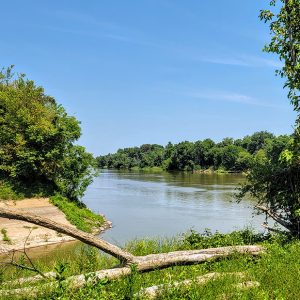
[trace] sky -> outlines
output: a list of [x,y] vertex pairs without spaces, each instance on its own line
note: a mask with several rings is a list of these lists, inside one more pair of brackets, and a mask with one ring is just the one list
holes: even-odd
[[274,55],[262,52],[263,45],[270,39],[268,26],[258,19],[260,9],[268,7],[268,1],[238,0],[217,0],[213,1],[183,0],[47,0],[43,1],[29,0],[2,1],[0,13],[1,22],[0,55],[1,66],[15,65],[15,71],[23,73],[45,88],[45,93],[54,97],[71,114],[81,121],[82,136],[79,142],[95,155],[106,154],[121,148],[150,143],[162,144],[201,140],[207,138],[219,141],[226,137],[239,138],[257,131],[266,130],[278,135],[291,133],[296,115],[288,101],[283,79],[275,76],[275,70],[281,66],[281,62]]

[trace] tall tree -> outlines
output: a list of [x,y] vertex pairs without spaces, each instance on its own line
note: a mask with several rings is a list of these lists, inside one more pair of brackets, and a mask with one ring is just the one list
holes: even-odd
[[33,81],[26,79],[24,74],[14,77],[11,67],[0,72],[0,180],[9,181],[16,188],[26,191],[44,192],[47,190],[51,192],[58,191],[72,199],[76,199],[82,195],[87,185],[91,180],[91,170],[92,156],[85,152],[84,148],[74,145],[81,135],[80,123],[73,116],[68,116],[63,107],[56,102],[54,98],[45,94],[43,88],[35,85]]
[[[292,104],[294,109],[298,114],[295,127],[294,138],[289,148],[279,153],[280,145],[266,148],[267,154],[258,152],[256,160],[248,176],[248,181],[242,188],[239,196],[243,197],[247,192],[258,199],[258,203],[257,208],[273,219],[278,223],[290,231],[295,236],[300,236],[300,133],[299,127],[300,97],[300,0],[273,0],[269,3],[271,7],[276,8],[277,14],[268,9],[261,11],[260,18],[269,24],[271,34],[272,38],[269,44],[265,46],[265,51],[277,54],[284,66],[275,72],[286,80],[284,86],[288,91],[288,97]],[[272,152],[273,158],[267,156]]]

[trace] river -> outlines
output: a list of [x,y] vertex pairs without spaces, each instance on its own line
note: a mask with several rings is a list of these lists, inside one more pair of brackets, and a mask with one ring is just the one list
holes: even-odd
[[103,234],[103,238],[118,245],[122,245],[127,241],[137,238],[154,237],[168,237],[186,232],[191,229],[202,232],[206,227],[214,231],[227,232],[249,226],[261,230],[260,224],[264,221],[262,217],[253,215],[253,200],[246,199],[240,203],[235,202],[234,194],[236,189],[246,178],[240,174],[196,174],[180,172],[168,173],[153,173],[133,171],[113,171],[103,170],[89,187],[82,201],[91,209],[104,214],[113,224],[113,228]]
[[[107,219],[113,222],[113,228],[105,232],[101,237],[117,245],[122,246],[128,241],[137,238],[170,237],[184,233],[191,229],[201,232],[206,228],[216,231],[226,232],[250,226],[257,230],[262,230],[261,224],[265,219],[261,216],[253,215],[253,207],[255,203],[249,198],[237,203],[234,197],[235,190],[246,178],[240,174],[196,174],[180,172],[168,173],[154,173],[131,171],[113,171],[103,170],[100,174],[88,188],[83,200],[90,209],[106,215]],[[81,244],[76,242],[52,245],[30,249],[27,252],[31,258],[38,259],[49,264],[59,259],[64,259],[73,255],[74,251],[80,251]],[[10,260],[10,255],[5,259]]]

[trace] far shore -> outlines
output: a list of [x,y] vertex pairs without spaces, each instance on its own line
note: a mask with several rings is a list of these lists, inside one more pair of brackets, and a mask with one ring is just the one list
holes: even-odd
[[[61,234],[49,229],[31,224],[23,221],[13,220],[4,218],[0,218],[0,254],[5,254],[10,252],[50,245],[75,241],[75,239],[69,236]],[[32,198],[16,201],[8,200],[4,201],[0,201],[0,207],[8,207],[22,210],[44,217],[64,225],[70,226],[76,228],[66,218],[64,214],[46,198]],[[94,234],[99,234],[112,227],[112,223],[106,220],[99,228],[95,228]],[[2,231],[5,231],[6,239]]]

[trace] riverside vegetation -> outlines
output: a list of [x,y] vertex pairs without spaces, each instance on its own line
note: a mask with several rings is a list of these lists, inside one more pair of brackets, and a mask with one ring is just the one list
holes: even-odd
[[[35,265],[43,272],[55,271],[57,284],[55,288],[45,287],[44,282],[19,284],[15,279],[32,275],[31,271],[3,267],[1,271],[2,284],[0,290],[6,290],[29,286],[38,286],[37,299],[148,299],[148,297],[138,293],[143,289],[155,285],[166,284],[157,298],[164,299],[298,299],[300,295],[298,287],[299,276],[298,267],[300,262],[299,249],[300,245],[298,240],[294,240],[282,235],[272,235],[256,234],[248,229],[227,234],[216,233],[212,234],[208,231],[201,234],[192,231],[172,239],[139,240],[130,242],[125,246],[127,250],[136,255],[191,249],[203,249],[215,247],[238,245],[262,244],[267,251],[259,257],[235,253],[224,259],[204,262],[203,264],[187,266],[176,266],[162,270],[155,270],[149,273],[140,273],[133,270],[131,275],[115,280],[103,279],[94,284],[92,280],[80,289],[73,289],[64,282],[65,278],[75,274],[87,273],[102,269],[116,266],[117,260],[100,254],[94,248],[83,246],[71,254],[62,258],[57,257],[47,263],[42,261],[35,261]],[[196,278],[204,274],[221,273],[225,276],[208,281],[205,285],[198,284]],[[193,280],[189,286],[167,286],[177,281],[180,282],[187,279]],[[246,282],[260,283],[248,289]],[[2,299],[15,299],[15,295],[2,296]],[[25,294],[18,297],[21,299],[29,299]],[[93,279],[93,272],[87,278]],[[20,257],[20,262],[24,263],[24,258]]]
[[[283,67],[276,73],[286,79],[285,86],[288,90],[288,96],[297,114],[294,133],[287,147],[281,150],[274,156],[268,156],[265,145],[255,153],[254,163],[250,164],[246,183],[240,191],[240,198],[249,193],[257,199],[257,208],[285,228],[285,232],[278,228],[267,228],[277,233],[269,234],[256,234],[248,230],[223,235],[219,233],[212,234],[208,231],[203,234],[193,232],[170,240],[144,240],[128,243],[126,247],[133,255],[141,255],[187,249],[204,249],[209,247],[257,244],[263,245],[265,252],[257,256],[233,253],[229,256],[191,266],[175,266],[171,268],[144,273],[138,272],[135,265],[131,263],[129,275],[114,280],[102,279],[97,281],[92,271],[116,266],[116,260],[99,254],[94,248],[86,247],[69,257],[46,264],[35,262],[37,268],[43,272],[55,270],[54,285],[45,285],[40,280],[36,283],[17,280],[22,277],[31,276],[32,270],[22,255],[17,269],[4,264],[0,264],[0,291],[2,299],[31,298],[25,294],[37,284],[37,299],[119,299],[150,298],[141,293],[141,289],[149,286],[165,284],[157,296],[161,299],[300,299],[300,292],[298,286],[299,279],[300,247],[299,241],[300,205],[299,201],[300,189],[300,120],[299,116],[300,106],[300,30],[300,0],[271,0],[270,7],[276,6],[275,13],[270,10],[261,11],[260,19],[270,23],[272,39],[264,50],[277,54],[283,63]],[[80,196],[91,179],[92,158],[83,148],[72,144],[80,135],[79,123],[67,114],[51,97],[45,96],[42,89],[34,86],[33,82],[25,80],[23,75],[11,82],[11,68],[1,73],[0,96],[0,115],[1,119],[0,136],[0,173],[3,189],[2,194],[18,198],[28,194],[51,194],[58,192],[77,203]],[[85,285],[77,289],[72,289],[65,279],[70,275],[84,273]],[[224,276],[213,277],[202,285],[197,276],[213,272]],[[174,159],[182,169],[189,169],[193,164]],[[9,294],[13,289],[26,286],[30,288],[16,290],[17,294]],[[179,284],[185,279],[192,279],[187,284]],[[232,142],[231,147],[243,147]],[[165,163],[168,169],[170,156]]]
[[97,157],[96,159],[98,168],[119,169],[140,169],[154,171],[164,170],[169,171],[184,171],[211,170],[237,172],[247,171],[257,161],[265,158],[274,161],[278,159],[283,150],[289,149],[292,143],[293,137],[287,135],[275,136],[271,133],[265,131],[261,131],[245,137],[241,139],[224,138],[221,142],[217,143],[210,139],[206,139],[202,141],[190,142],[187,141],[176,144],[169,143],[164,147],[160,145],[152,144],[145,144],[139,147],[135,147],[120,149],[115,153]]

